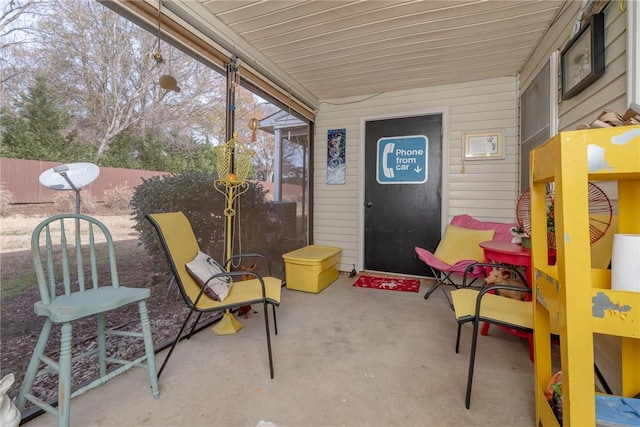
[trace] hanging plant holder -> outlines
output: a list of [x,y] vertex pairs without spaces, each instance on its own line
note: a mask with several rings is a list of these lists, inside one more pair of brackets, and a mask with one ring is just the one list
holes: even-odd
[[214,150],[217,160],[217,169],[218,179],[214,183],[216,190],[225,195],[227,202],[227,207],[225,210],[225,216],[232,216],[236,214],[233,208],[233,202],[236,197],[248,190],[248,185],[245,181],[249,173],[252,159],[256,152],[250,149],[236,139],[235,132],[233,138],[225,143],[215,147]]
[[[226,186],[241,185],[246,179],[250,170],[251,160],[255,154],[255,151],[250,149],[236,139],[236,133],[233,138],[224,144],[214,147],[217,159],[217,167],[218,179],[224,182]],[[232,166],[232,160],[234,163]]]

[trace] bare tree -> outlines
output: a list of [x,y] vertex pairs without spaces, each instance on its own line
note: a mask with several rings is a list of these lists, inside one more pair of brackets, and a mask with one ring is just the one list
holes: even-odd
[[[201,141],[213,141],[224,135],[224,78],[214,71],[164,43],[163,51],[166,61],[161,65],[152,58],[158,47],[157,34],[151,34],[93,0],[80,0],[71,2],[63,0],[52,0],[46,4],[58,13],[43,13],[30,24],[38,29],[35,39],[15,52],[22,58],[38,58],[37,69],[46,75],[50,85],[56,89],[75,119],[73,123],[78,139],[94,146],[98,163],[115,138],[125,131],[136,129],[143,133],[146,128],[158,129],[177,145]],[[181,89],[180,93],[161,89],[158,82],[161,74],[171,74],[176,78]]]
[[[38,37],[37,28],[32,24],[47,12],[47,1],[25,0],[5,0],[0,2],[2,6],[0,12],[0,100],[0,107],[4,107],[8,97],[5,83],[22,75],[28,70],[34,66],[34,58],[30,56],[18,60],[20,48],[34,41]],[[21,86],[22,91],[26,87]]]

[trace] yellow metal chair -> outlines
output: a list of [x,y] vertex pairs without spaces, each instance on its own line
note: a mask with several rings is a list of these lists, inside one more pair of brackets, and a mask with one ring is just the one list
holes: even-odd
[[[119,286],[115,252],[111,235],[105,226],[96,219],[80,214],[62,214],[50,217],[39,224],[32,234],[31,246],[41,300],[34,305],[35,314],[46,317],[45,322],[27,370],[19,396],[17,405],[20,410],[24,409],[27,400],[57,417],[59,426],[69,426],[71,399],[102,384],[135,366],[146,366],[154,397],[159,398],[158,382],[156,373],[154,349],[146,304],[146,300],[150,295],[150,289]],[[97,315],[97,348],[72,356],[72,322],[93,315]],[[131,362],[106,355],[107,336],[141,337],[144,342],[144,354]],[[131,303],[137,303],[140,315],[141,332],[106,329],[106,313]],[[77,359],[97,354],[100,377],[89,384],[76,390],[72,391],[72,363]],[[36,377],[57,370],[59,378],[57,409],[32,393],[32,387]],[[59,361],[55,361],[44,353],[54,323],[61,324]],[[107,363],[117,368],[107,371]],[[44,369],[39,369],[41,364],[47,365]]]
[[[228,277],[241,280],[233,283],[226,298],[221,302],[208,297],[205,293],[206,286],[200,286],[187,270],[186,264],[192,261],[199,251],[199,246],[189,221],[182,212],[173,212],[169,213],[154,213],[146,216],[157,232],[168,260],[169,265],[179,288],[181,296],[190,310],[171,347],[168,354],[159,371],[158,376],[160,376],[177,344],[182,339],[182,335],[193,313],[199,313],[186,338],[190,337],[203,313],[209,313],[222,312],[254,304],[263,304],[270,374],[270,378],[274,376],[268,313],[267,306],[272,306],[275,333],[277,334],[277,324],[275,307],[280,305],[282,281],[274,277],[262,276],[252,271],[244,271],[224,272],[211,276],[208,280],[220,277]],[[242,254],[233,256],[226,262],[225,267],[233,259],[241,259],[246,257],[261,259],[267,262],[269,276],[271,272],[271,264],[267,258],[259,254]],[[250,280],[243,280],[244,276],[252,276]]]
[[533,333],[533,301],[523,301],[494,294],[496,290],[508,290],[531,293],[531,289],[502,284],[488,285],[478,289],[466,287],[467,275],[481,267],[501,267],[514,271],[525,284],[527,282],[518,268],[504,264],[486,263],[476,263],[468,266],[463,276],[463,288],[452,290],[451,297],[458,326],[455,351],[459,352],[461,328],[464,323],[473,322],[473,331],[465,403],[467,409],[469,409],[479,328],[482,321],[528,333]]
[[[461,328],[464,323],[473,322],[473,332],[465,401],[465,406],[469,410],[479,327],[481,322],[486,322],[527,333],[534,333],[533,302],[530,300],[521,300],[509,298],[496,294],[495,291],[508,290],[532,294],[532,289],[503,284],[485,285],[480,289],[465,287],[452,291],[451,296],[458,325],[455,352],[459,352]],[[520,270],[516,267],[504,264],[488,263],[477,263],[469,266],[463,277],[463,286],[466,286],[467,274],[483,267],[499,267],[511,270],[523,281],[525,280]],[[610,388],[596,365],[594,365],[595,373],[605,390],[610,394]],[[550,327],[552,336],[559,336],[559,325],[552,320]]]

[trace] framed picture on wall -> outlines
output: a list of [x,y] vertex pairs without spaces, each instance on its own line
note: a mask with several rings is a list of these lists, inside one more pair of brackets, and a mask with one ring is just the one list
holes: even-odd
[[561,53],[562,96],[563,100],[569,99],[581,92],[605,73],[604,41],[604,13],[599,13],[592,16],[585,26],[569,41]]
[[503,131],[490,131],[492,132],[472,133],[467,133],[464,135],[463,148],[463,152],[464,160],[501,159],[505,157],[504,148]]

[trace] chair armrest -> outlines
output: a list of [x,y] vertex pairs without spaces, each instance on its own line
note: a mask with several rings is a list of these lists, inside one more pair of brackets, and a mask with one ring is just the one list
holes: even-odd
[[526,293],[532,294],[532,289],[527,287],[525,288],[517,286],[510,285],[504,284],[496,284],[492,285],[487,285],[480,289],[478,297],[479,302],[483,295],[492,291],[501,289],[505,290],[509,290]]
[[[266,290],[264,281],[261,275],[257,273],[249,271],[234,271],[230,272],[224,272],[212,275],[213,276],[209,277],[202,287],[194,303],[196,307],[201,298],[205,293],[205,291],[210,281],[216,278],[220,278],[229,277],[233,283],[233,277],[237,277],[241,278],[248,275],[252,276],[259,281],[261,286],[262,296],[263,299],[266,299]],[[239,282],[234,282],[234,287],[242,283],[242,281],[237,281]]]
[[[502,268],[510,270],[516,273],[519,278],[522,282],[526,284],[527,282],[520,270],[512,265],[508,264],[498,263],[486,263],[478,262],[469,265],[465,270],[463,276],[463,283],[462,287],[467,287],[467,275],[470,274],[477,275],[481,273],[486,276],[486,267],[497,268]],[[522,290],[522,288],[519,288],[515,290]],[[499,285],[502,286],[509,286],[507,285]],[[484,285],[483,288],[488,286]]]
[[[480,310],[482,299],[488,293],[496,294],[495,291],[506,290],[532,294],[532,289],[527,286],[525,287],[507,284],[492,284],[490,285],[485,283],[478,293],[476,300],[476,309],[475,307],[476,319],[480,314]],[[520,280],[525,284],[527,283],[519,269],[512,265],[499,263],[476,263],[469,266],[465,272],[465,276],[469,270],[473,271],[474,267],[487,267],[508,269],[509,270],[516,273]],[[465,282],[463,276],[463,285]],[[483,268],[483,272],[487,271]]]

